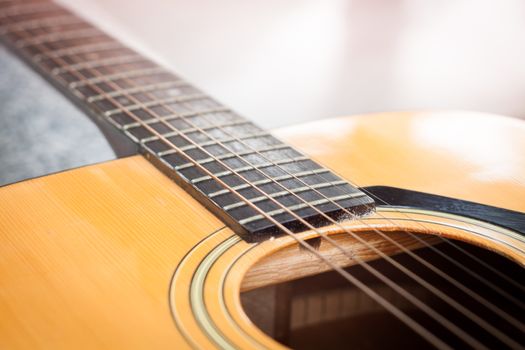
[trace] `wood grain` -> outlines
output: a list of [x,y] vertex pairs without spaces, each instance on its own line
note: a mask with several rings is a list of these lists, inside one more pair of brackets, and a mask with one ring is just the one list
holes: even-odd
[[221,227],[220,222],[141,157],[137,156],[36,179],[2,188],[0,192],[0,313],[2,320],[0,330],[0,348],[161,348],[183,343],[171,319],[167,296],[169,283],[174,268],[187,251],[203,237]]
[[[312,259],[312,254],[296,245],[292,245],[282,249],[259,260],[248,271],[244,277],[241,288],[242,292],[269,285],[317,274],[330,270],[327,265],[321,264],[316,259]],[[351,251],[352,255],[364,261],[378,259],[378,254],[373,252],[369,247],[374,247],[388,256],[400,253],[401,249],[383,238],[373,231],[361,235],[366,244],[360,242],[347,233],[334,234],[331,239],[338,244],[338,248],[322,239],[317,251],[339,266],[350,266],[356,264],[356,260],[341,252],[340,247],[345,251]],[[391,232],[390,237],[407,249],[413,250],[425,246],[421,243],[404,232]],[[429,244],[439,243],[438,237],[428,236],[421,237]]]
[[[0,348],[187,348],[192,342],[202,348],[217,346],[196,318],[188,299],[195,270],[211,251],[234,235],[230,229],[218,230],[224,225],[144,159],[139,156],[68,171],[0,188]],[[343,118],[295,127],[279,132],[281,136],[346,178],[360,185],[383,185],[400,187],[459,198],[525,212],[525,158],[525,125],[518,120],[487,115],[452,113],[394,113],[371,116]],[[211,321],[220,332],[240,348],[279,347],[276,343],[254,327],[241,310],[239,297],[244,275],[255,264],[293,243],[285,237],[255,246],[239,240],[219,256],[206,275],[202,297]],[[425,229],[438,233],[471,240],[519,260],[524,257],[511,248],[505,249],[480,237],[473,237],[464,231],[476,224],[419,212],[411,218],[439,220]],[[498,238],[510,246],[519,247],[517,240],[489,227],[477,227],[484,234]],[[379,217],[371,217],[369,223],[384,230],[396,230]],[[183,266],[176,282],[170,291],[170,282],[177,267],[184,260]],[[358,231],[366,230],[359,223],[349,222],[349,227]],[[454,224],[456,228],[445,230],[439,222]],[[416,231],[422,228],[411,222],[408,229]],[[392,212],[393,219],[405,219],[400,213]],[[175,324],[172,314],[174,309],[179,318]],[[314,233],[304,233],[304,238],[314,237]]]

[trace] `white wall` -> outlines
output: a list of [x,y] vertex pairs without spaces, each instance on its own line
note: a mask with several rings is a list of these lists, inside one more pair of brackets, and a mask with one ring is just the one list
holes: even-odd
[[525,0],[486,1],[482,0],[356,0],[352,1],[332,0],[258,0],[170,0],[61,0],[67,5],[119,37],[160,60],[203,89],[248,117],[268,127],[272,127],[327,117],[367,112],[406,109],[448,108],[476,110],[525,117]]

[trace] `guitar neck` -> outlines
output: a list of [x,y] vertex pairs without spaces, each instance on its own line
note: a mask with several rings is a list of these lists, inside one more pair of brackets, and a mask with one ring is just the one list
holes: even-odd
[[287,227],[297,231],[305,228],[296,221],[295,214],[310,222],[320,223],[320,215],[311,210],[312,205],[333,218],[339,218],[347,209],[358,216],[369,211],[375,206],[371,198],[330,171],[202,92],[169,71],[122,44],[67,10],[51,2],[34,2],[0,1],[0,34],[6,43],[51,81],[97,118],[111,124],[134,142],[142,153],[169,176],[186,189],[247,240],[254,241],[279,233],[275,223],[268,220],[268,216]]

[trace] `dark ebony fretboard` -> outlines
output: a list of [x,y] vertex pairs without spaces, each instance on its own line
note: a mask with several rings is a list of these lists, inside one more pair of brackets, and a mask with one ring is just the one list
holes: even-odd
[[293,148],[281,142],[262,129],[222,105],[170,72],[123,45],[65,9],[50,2],[0,1],[0,33],[5,43],[29,62],[48,79],[98,119],[112,124],[130,138],[150,160],[250,242],[280,232],[266,215],[295,231],[306,229],[297,216],[317,226],[326,223],[319,211],[339,220],[345,208],[358,216],[373,209],[374,204],[371,198]]

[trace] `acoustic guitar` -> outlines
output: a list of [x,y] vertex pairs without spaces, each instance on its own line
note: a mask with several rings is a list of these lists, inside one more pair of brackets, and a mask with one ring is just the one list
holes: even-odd
[[0,187],[0,349],[121,349],[126,348],[221,349],[436,348],[517,349],[525,347],[525,283],[525,123],[519,119],[469,112],[399,112],[325,120],[269,132],[258,127],[162,67],[126,47],[62,7],[46,1],[1,0],[0,5],[0,32],[3,42],[93,118],[121,158]]

